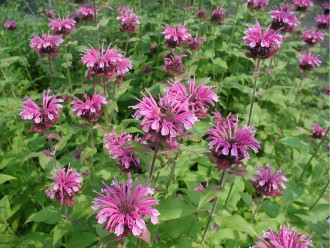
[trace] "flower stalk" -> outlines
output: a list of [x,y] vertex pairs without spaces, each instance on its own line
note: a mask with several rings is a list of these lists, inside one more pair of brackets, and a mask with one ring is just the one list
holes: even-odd
[[160,142],[157,142],[156,147],[155,145],[154,153],[151,164],[148,178],[148,182],[152,181],[151,180],[154,168],[156,159],[157,157],[160,146]]
[[255,70],[254,81],[253,91],[250,107],[248,119],[247,125],[249,126],[251,121],[252,111],[253,111],[253,107],[255,100],[257,84],[259,74],[260,58],[258,58],[256,62],[256,66]]
[[298,180],[298,181],[302,181],[301,180],[305,173],[307,169],[311,166],[311,162],[316,155],[319,149],[323,142],[326,138],[328,135],[330,128],[330,126],[329,126],[325,134],[320,141],[313,154],[307,163],[302,172]]
[[[215,212],[218,200],[218,197],[215,197],[214,200],[212,207],[211,212],[208,218],[206,226],[201,240],[200,244],[203,244],[207,232],[212,218]],[[224,178],[226,169],[225,171],[224,169],[221,175],[220,182],[219,180],[220,189],[223,188]]]

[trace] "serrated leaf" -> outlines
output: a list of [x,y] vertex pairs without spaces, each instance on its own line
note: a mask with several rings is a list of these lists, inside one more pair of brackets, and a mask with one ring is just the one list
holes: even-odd
[[98,26],[103,27],[105,27],[108,23],[110,19],[110,17],[108,18],[102,18],[99,22]]
[[56,243],[65,235],[69,232],[72,226],[73,225],[69,222],[61,222],[57,224],[54,229],[53,241],[53,245],[55,248]]
[[8,198],[9,197],[5,196],[0,200],[0,212],[1,220],[7,220],[11,215],[10,203]]
[[[29,154],[23,159],[23,162],[22,160],[21,165],[27,160],[31,158],[38,157],[40,159],[40,156],[42,159],[44,156],[48,157],[42,152],[33,152]],[[40,161],[39,159],[39,163]]]
[[239,215],[236,214],[234,215],[222,218],[221,225],[224,228],[229,228],[236,231],[243,232],[247,233],[253,236],[258,236],[257,234],[251,225],[243,218]]
[[181,217],[193,214],[195,211],[195,207],[194,207],[186,202],[175,198],[168,198],[161,202],[161,203],[157,208],[160,213],[159,220],[162,221],[180,218]]
[[61,218],[61,210],[58,208],[51,207],[47,207],[38,212],[33,214],[26,220],[25,224],[29,223],[30,222],[43,222],[49,224],[56,224]]
[[80,248],[91,247],[91,243],[92,244],[97,241],[98,241],[99,238],[93,233],[89,232],[76,232],[78,233],[74,233],[69,240],[68,245],[67,243],[67,248],[75,248],[79,247]]
[[58,151],[63,149],[66,145],[68,141],[71,137],[72,135],[72,131],[70,130],[68,134],[67,132],[67,135],[63,137],[62,136],[58,143],[56,143],[56,145],[54,147],[55,151]]
[[108,112],[108,114],[111,114],[113,111],[114,109],[117,113],[118,111],[118,107],[117,102],[112,100],[108,100],[107,108]]
[[198,204],[197,210],[200,210],[204,205],[208,203],[214,198],[219,196],[220,193],[221,195],[220,187],[215,187],[214,189],[210,189],[209,192],[205,193],[204,194],[200,199],[199,203]]
[[81,154],[80,159],[80,160],[82,164],[85,159],[90,157],[97,153],[97,149],[95,147],[91,148],[90,147],[86,147]]
[[0,184],[1,184],[7,181],[16,179],[18,178],[8,175],[4,174],[0,174]]

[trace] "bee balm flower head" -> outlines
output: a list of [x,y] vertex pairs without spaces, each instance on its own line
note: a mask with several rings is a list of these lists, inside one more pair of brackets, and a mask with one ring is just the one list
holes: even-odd
[[321,138],[326,135],[327,130],[322,128],[321,127],[319,124],[313,124],[312,127],[313,137],[316,138]]
[[210,106],[215,106],[214,102],[218,102],[218,96],[214,93],[216,88],[203,84],[196,86],[195,79],[187,81],[187,86],[180,82],[173,83],[171,86],[165,89],[166,93],[170,95],[174,98],[182,102],[188,101],[189,109],[193,111],[198,118],[202,119],[208,116],[206,113],[209,110]]
[[302,52],[300,55],[299,68],[303,71],[313,71],[315,68],[315,66],[320,66],[321,62],[321,61],[318,56],[313,54],[309,52]]
[[57,35],[67,36],[68,35],[73,31],[76,30],[75,25],[76,22],[73,19],[69,18],[60,18],[60,17],[56,19],[50,19],[50,21],[49,25],[52,31]]
[[247,0],[248,6],[251,9],[257,9],[264,10],[269,3],[269,0]]
[[244,125],[240,128],[238,128],[238,117],[230,117],[230,113],[225,119],[219,113],[215,113],[215,118],[216,122],[210,130],[205,133],[210,136],[208,136],[207,140],[210,141],[209,146],[213,155],[216,159],[218,168],[218,170],[228,169],[234,164],[242,164],[241,160],[251,158],[247,151],[252,149],[254,153],[257,153],[261,143],[254,138],[255,133],[251,127]]
[[103,45],[100,51],[92,47],[84,52],[82,59],[82,63],[86,65],[89,69],[88,74],[90,76],[98,76],[117,77],[128,72],[132,67],[132,63],[129,59],[124,57],[123,55],[118,52],[116,48],[110,48],[110,46],[105,50]]
[[178,75],[184,73],[184,66],[182,62],[182,58],[187,57],[187,55],[183,54],[176,56],[174,56],[170,54],[169,56],[165,57],[164,61],[164,65],[163,67],[166,72],[173,75]]
[[329,15],[330,11],[330,2],[326,2],[322,5],[324,10],[324,15]]
[[269,12],[269,13],[272,19],[271,28],[271,29],[276,30],[280,30],[286,32],[292,32],[294,28],[295,27],[299,25],[300,23],[297,17],[294,12],[291,11],[292,5],[282,3],[280,9],[276,9]]
[[119,14],[117,17],[117,19],[122,21],[122,23],[120,29],[123,32],[132,33],[136,33],[137,31],[136,25],[141,23],[140,22],[139,19],[142,17],[138,16],[134,13],[133,14],[133,10],[127,7],[125,8],[118,8],[117,10]]
[[55,35],[45,34],[43,32],[42,37],[41,37],[35,34],[32,35],[35,36],[31,39],[30,46],[32,48],[34,48],[37,54],[43,56],[50,56],[54,57],[57,56],[57,52],[58,52],[57,48],[62,42],[63,44],[63,39],[59,36]]
[[320,29],[328,30],[330,26],[330,15],[318,15],[315,20],[316,20],[317,28]]
[[220,24],[223,24],[224,22],[224,15],[226,12],[226,10],[222,7],[218,7],[214,10],[213,11],[211,17],[211,22],[216,22]]
[[185,43],[191,36],[185,27],[179,25],[178,28],[169,26],[170,25],[166,25],[164,31],[161,33],[165,35],[165,40],[168,47],[168,48],[172,48],[179,47],[183,46]]
[[264,232],[263,237],[264,238],[258,238],[258,244],[257,244],[251,247],[253,248],[279,247],[292,248],[306,248],[311,247],[313,246],[312,242],[311,237],[307,237],[303,234],[298,232],[297,231],[295,227],[291,229],[289,223],[288,226],[281,226],[281,230],[279,232],[275,232],[271,230],[268,232]]
[[143,99],[136,105],[131,107],[137,111],[132,115],[136,119],[142,118],[141,126],[143,131],[147,133],[145,139],[154,142],[161,142],[165,145],[175,148],[178,146],[177,141],[177,137],[183,135],[184,130],[190,130],[198,120],[193,111],[189,109],[188,101],[182,102],[167,94],[163,97],[159,97],[158,104],[149,92],[149,96],[144,95]]
[[197,33],[195,37],[190,37],[188,40],[188,41],[187,45],[189,49],[193,52],[198,51],[202,48],[202,43],[201,45],[202,40],[204,42],[206,41],[206,37],[198,37],[198,35]]
[[89,121],[90,122],[97,122],[102,113],[102,105],[108,104],[107,103],[106,99],[104,96],[97,94],[94,93],[92,97],[91,98],[86,94],[88,93],[84,93],[84,96],[85,102],[84,102],[77,98],[72,102],[72,109],[73,113],[85,120]]
[[79,16],[79,20],[85,21],[89,21],[94,19],[95,13],[93,8],[88,6],[83,6],[79,7],[77,11],[75,13]]
[[154,193],[154,189],[139,184],[134,188],[130,178],[120,186],[115,178],[110,187],[103,182],[103,188],[100,193],[96,192],[99,196],[93,200],[93,209],[98,212],[96,217],[99,224],[105,223],[104,229],[105,229],[114,234],[119,238],[127,237],[132,234],[137,237],[145,240],[144,238],[148,232],[146,225],[145,218],[149,218],[154,225],[158,223],[159,212],[152,206],[158,205],[158,203],[152,196]]
[[318,43],[322,42],[324,40],[324,36],[322,32],[321,31],[309,30],[304,30],[304,31],[301,38],[304,42],[311,46],[313,46],[317,44]]
[[17,26],[17,22],[15,21],[6,21],[4,24],[4,28],[10,31],[16,30]]
[[249,52],[246,53],[247,58],[248,57],[264,59],[272,57],[276,54],[278,50],[281,46],[283,41],[283,37],[277,31],[273,31],[268,28],[263,32],[262,31],[259,23],[257,21],[256,26],[252,26],[244,32],[245,36],[243,38],[243,42],[249,45]]
[[297,11],[301,11],[304,12],[309,8],[307,7],[313,6],[313,1],[309,0],[294,0],[293,2],[295,6]]
[[281,186],[284,190],[286,187],[283,183],[289,180],[282,173],[281,169],[279,169],[273,172],[271,166],[267,165],[264,167],[260,167],[257,171],[255,175],[253,180],[251,182],[253,186],[259,195],[268,196],[275,196],[283,193],[283,192],[279,190]]
[[20,114],[21,118],[25,120],[31,120],[35,126],[30,130],[32,131],[41,132],[45,131],[54,125],[58,120],[63,106],[59,103],[64,102],[55,95],[49,95],[49,92],[44,92],[43,94],[42,107],[38,106],[31,98],[26,97],[26,99],[23,103]]
[[70,169],[70,165],[68,165],[68,168],[64,168],[60,170],[58,169],[55,170],[56,174],[54,178],[54,185],[50,187],[45,191],[46,195],[52,199],[56,199],[60,201],[60,204],[62,207],[63,203],[69,206],[72,206],[74,199],[74,197],[80,189],[81,187],[81,183],[83,180],[80,175],[80,174],[75,171]]
[[133,148],[129,147],[125,147],[123,146],[133,141],[141,143],[147,143],[136,136],[133,140],[132,135],[124,133],[120,133],[120,135],[113,131],[113,132],[104,135],[104,145],[107,150],[110,156],[114,159],[120,158],[117,164],[122,170],[122,172],[127,172],[132,170],[137,171],[141,169],[139,157],[134,152]]

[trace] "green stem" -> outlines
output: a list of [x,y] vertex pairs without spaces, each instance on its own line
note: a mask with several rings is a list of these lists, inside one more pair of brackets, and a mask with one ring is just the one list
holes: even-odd
[[175,168],[177,163],[177,157],[178,157],[177,155],[173,162],[173,166],[172,164],[171,169],[169,179],[166,185],[166,186],[167,191],[169,187],[172,179],[174,175]]
[[293,106],[294,106],[301,92],[302,88],[303,81],[304,77],[302,76],[301,75],[301,80],[296,94],[295,98],[293,102]]
[[53,86],[52,70],[51,63],[51,59],[49,55],[48,57],[48,61],[49,71],[49,75],[50,85],[52,89],[54,89]]
[[[105,124],[107,131],[110,123],[109,118],[108,108],[108,105],[106,105],[108,104],[104,105],[104,114],[106,125]],[[108,100],[108,96],[107,89],[106,78],[105,80],[102,76],[101,78],[101,82],[103,85],[103,93],[106,99]]]
[[259,72],[260,60],[258,57],[256,64],[255,75],[254,75],[255,77],[253,89],[252,99],[251,101],[249,114],[248,119],[247,125],[249,126],[251,121],[252,111],[253,111],[253,107],[255,100],[256,90],[258,78]]
[[127,54],[128,48],[129,38],[128,34],[127,36],[125,48],[125,54]]
[[67,44],[64,44],[65,53],[66,61],[66,66],[68,78],[69,83],[70,93],[72,93],[73,92],[72,83],[70,70],[69,65],[69,63],[67,49]]
[[99,34],[97,26],[97,18],[96,5],[96,1],[94,0],[93,1],[94,17],[94,26],[97,28],[96,31],[97,44],[98,50],[100,47]]
[[[95,145],[94,136],[93,125],[91,122],[90,127],[90,141],[92,150],[94,150]],[[90,173],[91,185],[93,185],[93,180],[94,164],[94,153],[91,157],[90,169]]]
[[318,150],[327,136],[329,132],[330,126],[329,126],[325,134],[320,141],[313,154],[307,163],[302,172],[298,180],[299,181],[300,181],[308,168],[310,167],[312,159],[316,156]]
[[160,145],[160,143],[158,142],[155,147],[154,153],[151,164],[149,174],[148,179],[149,183],[151,180],[154,168],[156,159],[157,157]]
[[50,138],[46,137],[48,138],[48,142],[50,147],[51,152],[51,156],[54,164],[54,167],[57,168],[56,157],[54,146],[52,140],[52,138]]
[[163,22],[166,23],[166,0],[163,0]]
[[[204,231],[200,244],[203,244],[207,232],[212,218],[215,212],[218,200],[217,196],[216,198],[215,196],[211,211],[211,213],[208,218],[207,223],[205,227]],[[225,173],[225,171],[224,169],[221,175],[221,178],[219,182],[220,188],[224,187],[223,186],[223,182]]]
[[318,198],[314,203],[309,209],[310,210],[312,210],[314,207],[316,205],[323,195],[328,187],[329,183],[329,180],[326,185],[322,191]]
[[[265,197],[263,196],[261,200],[258,204],[256,209],[253,214],[251,220],[250,219],[249,224],[253,224],[252,223],[254,220],[256,216],[260,209],[262,203]],[[239,241],[236,247],[237,248],[239,247],[242,242],[243,241]]]
[[141,239],[137,238],[136,247],[136,248],[140,248],[141,243]]
[[225,202],[224,207],[226,207],[231,194],[233,189],[233,187],[236,181],[236,177],[233,183],[232,181],[231,187],[230,185],[230,189],[226,198]]

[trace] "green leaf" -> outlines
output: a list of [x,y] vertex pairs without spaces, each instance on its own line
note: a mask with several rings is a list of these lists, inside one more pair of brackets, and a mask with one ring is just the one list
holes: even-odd
[[9,175],[1,174],[0,175],[0,184],[1,184],[7,181],[16,179],[18,179],[14,177]]
[[[218,57],[219,58],[212,59],[212,63],[217,67],[215,70],[215,71],[219,72],[219,68],[226,69],[228,69],[227,63],[225,61]],[[220,71],[221,73],[221,70]]]
[[245,4],[240,4],[238,7],[237,14],[236,18],[239,19],[243,19],[245,16],[247,12],[247,3],[243,3]]
[[199,210],[206,204],[210,202],[213,198],[217,197],[221,194],[220,187],[215,187],[214,189],[210,189],[208,193],[207,191],[206,195],[204,191],[203,195],[200,200],[198,204],[197,210]]
[[252,236],[258,236],[256,232],[252,226],[243,218],[239,215],[235,214],[236,215],[222,217],[224,216],[217,216],[219,217],[215,219],[217,223],[218,224],[223,228],[227,228],[231,229],[235,231],[244,232]]
[[156,208],[158,209],[160,213],[159,220],[162,221],[180,218],[181,217],[193,214],[195,211],[195,207],[194,207],[186,202],[183,201],[175,198],[168,198],[161,202],[161,204]]
[[67,133],[67,135],[63,137],[62,136],[58,143],[54,146],[55,151],[58,151],[63,149],[66,145],[69,139],[71,138],[72,134],[73,134],[71,130]]
[[118,111],[118,107],[117,102],[112,100],[108,100],[107,108],[108,112],[108,114],[110,114],[115,110],[117,113]]
[[33,214],[26,220],[25,224],[29,223],[30,222],[43,222],[49,224],[56,224],[61,218],[61,212],[60,208],[51,207],[47,207],[38,212]]
[[79,233],[74,233],[69,240],[68,245],[67,243],[67,248],[75,248],[79,247],[80,248],[91,247],[91,245],[95,242],[99,240],[99,239],[94,233],[88,232],[77,232]]
[[98,26],[103,27],[105,27],[108,23],[110,19],[110,17],[108,18],[102,18],[99,23]]
[[53,241],[53,245],[55,248],[56,243],[65,235],[69,232],[72,226],[73,225],[69,222],[60,222],[55,226],[54,230]]
[[97,153],[97,149],[95,147],[91,148],[90,147],[86,147],[81,154],[80,159],[81,163],[83,163],[83,161],[87,158],[91,157],[95,154]]
[[7,196],[4,196],[0,201],[0,212],[1,220],[7,220],[11,215],[10,203]]
[[297,138],[286,137],[279,140],[279,142],[283,144],[291,147],[297,149],[306,149],[310,148],[310,145],[305,142],[301,139]]
[[38,157],[39,157],[39,163],[41,159],[43,162],[44,157],[48,157],[42,152],[33,152],[31,153],[30,153],[25,157],[21,163],[21,165],[27,160],[31,158]]

